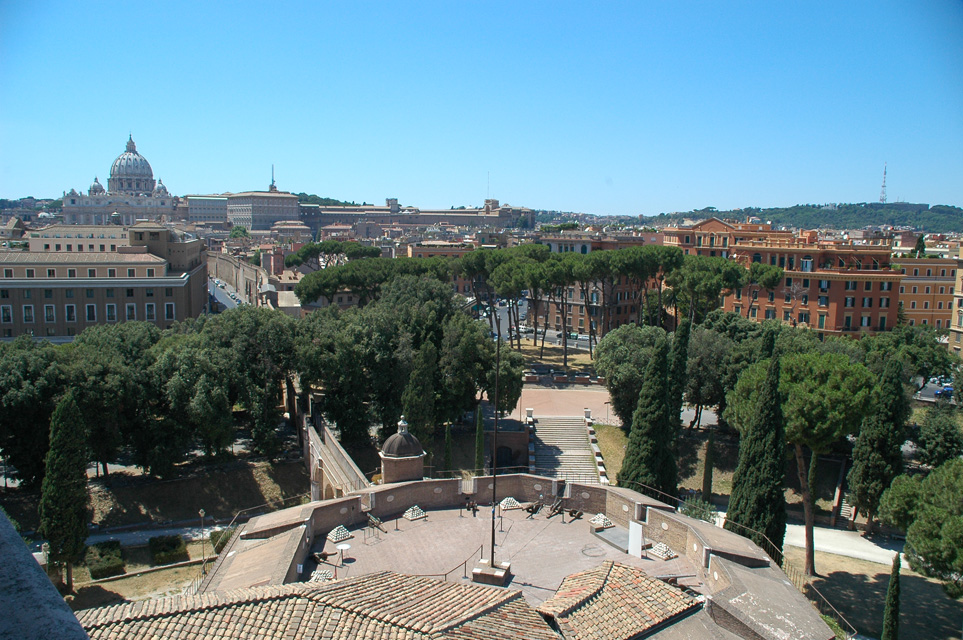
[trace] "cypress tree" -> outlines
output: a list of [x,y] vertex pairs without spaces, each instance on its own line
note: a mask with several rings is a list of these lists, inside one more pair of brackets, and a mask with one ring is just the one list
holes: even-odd
[[902,471],[902,455],[901,448],[904,441],[904,426],[909,410],[901,380],[902,365],[898,359],[894,358],[888,361],[879,384],[876,389],[876,411],[864,418],[853,452],[853,465],[847,476],[849,489],[854,498],[859,511],[867,516],[868,527],[872,529],[883,492]]
[[[786,517],[783,487],[786,454],[785,428],[781,407],[781,398],[779,392],[780,366],[778,359],[771,359],[767,375],[759,395],[758,410],[741,435],[738,464],[733,476],[732,489],[727,515],[726,528],[741,534],[745,534],[773,555],[774,560],[779,560],[785,535]],[[768,549],[762,536],[766,536],[776,548],[776,552]],[[754,531],[746,532],[743,528],[734,525],[741,525]]]
[[674,448],[677,419],[670,415],[667,374],[668,360],[668,347],[666,339],[659,339],[653,350],[653,354],[646,368],[637,407],[634,413],[626,452],[622,467],[617,477],[617,484],[631,488],[634,483],[647,485],[673,497],[677,496],[677,470]]
[[713,466],[714,462],[713,457],[714,453],[713,448],[713,432],[710,430],[706,445],[704,463],[704,468],[702,482],[702,499],[707,502],[711,502],[712,490]]
[[681,413],[683,405],[683,396],[686,383],[686,378],[688,347],[691,323],[686,319],[677,327],[672,342],[669,373],[669,411],[677,432],[681,426]]
[[893,559],[890,579],[886,595],[883,626],[883,632],[881,640],[898,640],[899,630],[900,588],[900,572],[901,562],[900,555],[898,552]]
[[484,438],[483,415],[480,401],[476,406],[475,414],[476,418],[475,456],[474,466],[476,474],[484,474]]
[[48,540],[50,561],[58,566],[63,565],[66,569],[66,586],[68,591],[73,591],[72,564],[84,552],[89,516],[86,469],[87,465],[86,427],[72,393],[68,391],[57,405],[52,415],[50,425],[50,447],[45,460],[45,475],[43,480],[39,507],[40,531]]

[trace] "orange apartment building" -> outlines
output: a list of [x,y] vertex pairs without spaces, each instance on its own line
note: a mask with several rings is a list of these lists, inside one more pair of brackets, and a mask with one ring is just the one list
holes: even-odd
[[773,291],[767,291],[751,285],[724,298],[723,308],[757,320],[774,319],[796,326],[808,327],[826,335],[856,335],[891,329],[897,322],[900,282],[904,276],[891,262],[889,244],[858,245],[847,242],[819,242],[815,231],[805,231],[796,235],[791,232],[772,230],[767,224],[742,224],[710,219],[692,226],[665,230],[666,244],[680,247],[688,255],[715,255],[736,260],[748,268],[754,261],[777,266],[784,270],[783,279]]
[[913,258],[899,257],[894,259],[903,275],[899,293],[907,323],[911,325],[928,325],[941,329],[950,328],[957,271],[957,258]]
[[[576,252],[582,254],[605,250],[616,250],[634,246],[661,245],[665,242],[662,232],[647,232],[636,235],[623,235],[601,236],[564,232],[560,234],[542,237],[538,242],[548,246],[552,253],[565,253]],[[593,325],[599,339],[602,335],[602,294],[597,282],[589,291],[589,300],[585,301],[585,293],[577,286],[571,286],[564,292],[565,316],[564,330],[568,332],[588,334]],[[612,294],[615,298],[608,326],[613,329],[628,323],[635,322],[638,316],[638,307],[641,291],[627,278],[619,278],[614,285]],[[546,295],[540,303],[539,326],[559,331],[563,330],[563,313],[559,303],[551,303]],[[656,286],[654,282],[650,287],[650,294]]]

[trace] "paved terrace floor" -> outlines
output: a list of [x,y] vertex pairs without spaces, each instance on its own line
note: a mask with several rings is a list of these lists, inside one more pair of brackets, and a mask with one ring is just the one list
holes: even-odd
[[[340,565],[336,544],[323,539],[316,540],[312,552],[325,551],[334,554],[318,568],[337,571],[338,578],[362,575],[382,570],[418,575],[438,575],[449,572],[447,580],[467,583],[479,556],[479,547],[483,546],[483,556],[488,558],[491,541],[491,507],[480,507],[477,516],[454,509],[430,511],[426,520],[407,521],[403,518],[384,522],[385,532],[376,531],[377,538],[360,528],[352,529],[354,537],[346,541],[352,547],[344,553],[344,564]],[[528,602],[534,606],[553,596],[563,577],[596,567],[606,559],[641,568],[654,577],[688,575],[695,573],[687,560],[678,558],[667,561],[634,557],[615,548],[592,534],[587,520],[595,514],[587,514],[574,522],[566,515],[564,523],[559,515],[548,520],[547,508],[530,520],[524,510],[506,510],[500,523],[496,519],[495,562],[510,561],[513,578],[508,587],[521,590]],[[314,562],[309,560],[305,567],[304,580],[316,569]],[[461,564],[466,561],[467,578]]]

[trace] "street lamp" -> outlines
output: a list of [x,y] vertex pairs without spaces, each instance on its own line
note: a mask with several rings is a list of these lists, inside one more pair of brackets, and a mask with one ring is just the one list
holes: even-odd
[[203,531],[204,523],[205,511],[203,508],[198,511],[200,517],[201,525],[201,529],[200,531],[202,539],[202,573],[206,571],[206,552],[204,535]]

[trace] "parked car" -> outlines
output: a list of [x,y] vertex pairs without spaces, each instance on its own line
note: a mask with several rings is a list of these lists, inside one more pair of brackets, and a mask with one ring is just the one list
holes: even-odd
[[934,396],[938,398],[943,398],[948,400],[952,399],[954,388],[947,385],[940,389],[935,392]]

